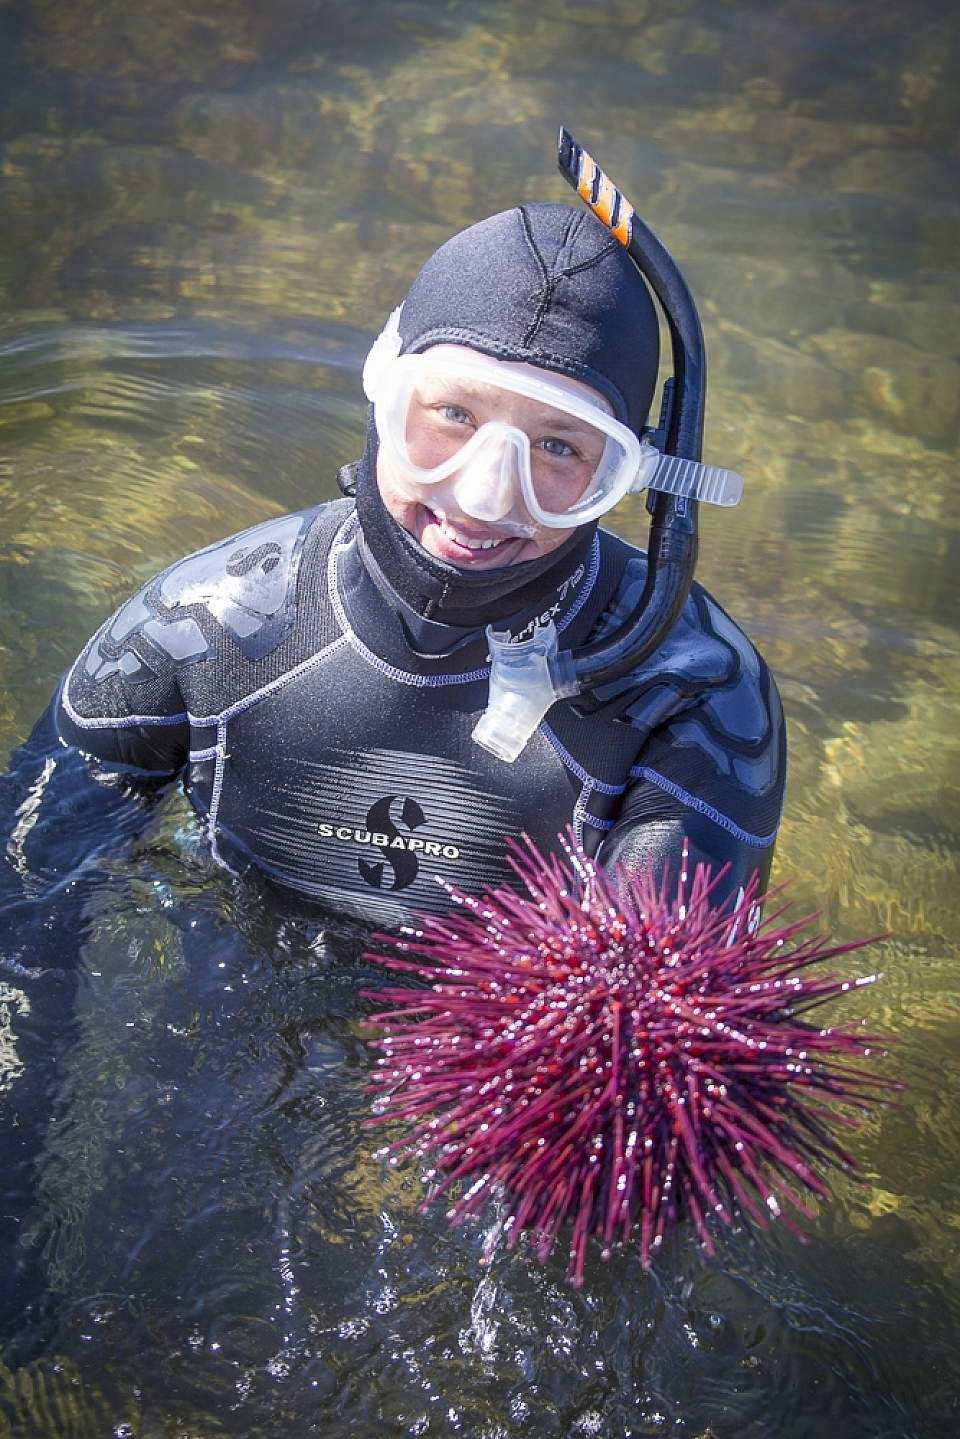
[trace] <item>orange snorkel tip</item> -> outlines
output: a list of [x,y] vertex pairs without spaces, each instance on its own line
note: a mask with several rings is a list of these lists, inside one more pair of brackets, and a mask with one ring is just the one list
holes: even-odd
[[565,128],[561,126],[558,138],[558,162],[561,170],[578,194],[625,248],[630,246],[634,209],[590,154],[579,145]]

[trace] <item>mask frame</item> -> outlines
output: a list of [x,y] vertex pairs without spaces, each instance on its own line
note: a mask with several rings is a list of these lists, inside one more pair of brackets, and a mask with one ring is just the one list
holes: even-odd
[[[655,449],[563,377],[528,364],[499,360],[461,346],[441,345],[417,354],[399,354],[399,309],[394,311],[364,365],[363,388],[373,407],[379,441],[413,500],[431,501],[444,481],[452,487],[458,473],[485,456],[489,462],[491,446],[513,447],[525,519],[516,505],[514,518],[504,528],[530,537],[540,528],[570,528],[593,521],[615,506],[627,493],[646,489],[661,458]],[[577,503],[562,511],[548,511],[539,500],[532,470],[530,440],[524,429],[493,419],[481,424],[450,457],[429,469],[413,464],[405,444],[407,418],[418,384],[433,377],[474,382],[532,401],[592,428],[604,439],[604,450],[596,471]],[[489,518],[478,509],[465,509],[476,518]]]

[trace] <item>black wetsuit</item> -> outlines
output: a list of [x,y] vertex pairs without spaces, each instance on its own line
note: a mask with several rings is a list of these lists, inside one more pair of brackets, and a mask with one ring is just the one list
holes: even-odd
[[[597,711],[581,716],[568,701],[555,704],[515,764],[498,761],[470,738],[489,691],[484,630],[451,629],[449,647],[428,654],[380,575],[363,540],[351,499],[267,522],[177,563],[149,583],[101,628],[65,679],[56,711],[61,738],[107,765],[155,780],[181,775],[217,856],[233,869],[252,864],[289,892],[387,924],[450,902],[436,877],[469,891],[509,882],[505,838],[525,831],[546,849],[568,825],[590,853],[629,865],[677,853],[686,833],[695,857],[730,863],[728,892],[769,866],[783,795],[785,752],[782,713],[773,680],[750,642],[702,587],[695,586],[681,618],[663,647],[634,674],[601,691]],[[643,583],[646,558],[614,535],[599,531],[537,610],[554,614],[564,646],[579,645],[620,623]],[[518,637],[538,615],[521,611],[506,623]]]

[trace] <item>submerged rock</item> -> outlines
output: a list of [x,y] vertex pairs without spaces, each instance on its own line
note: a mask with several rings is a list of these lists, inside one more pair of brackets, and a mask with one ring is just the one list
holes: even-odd
[[770,408],[808,419],[838,417],[847,413],[854,388],[852,375],[829,360],[777,339],[755,335],[739,325],[724,320],[718,323],[711,353],[717,371],[737,376],[739,384],[752,392],[755,399]]
[[862,409],[880,417],[899,431],[920,437],[933,444],[948,445],[955,443],[960,425],[960,362],[931,356],[903,340],[881,338],[833,328],[813,338],[811,348],[852,378],[857,399]]

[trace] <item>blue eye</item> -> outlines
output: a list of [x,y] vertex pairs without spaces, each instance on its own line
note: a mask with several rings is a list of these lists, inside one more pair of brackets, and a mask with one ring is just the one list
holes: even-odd
[[575,452],[571,446],[558,438],[546,437],[538,442],[541,449],[550,456],[558,458],[564,458],[574,456]]
[[466,410],[456,405],[446,404],[439,407],[439,411],[443,418],[449,420],[453,423],[467,425],[472,423],[472,418]]

